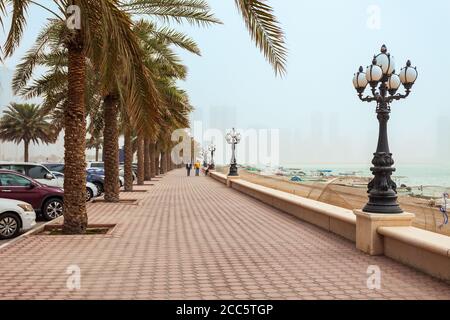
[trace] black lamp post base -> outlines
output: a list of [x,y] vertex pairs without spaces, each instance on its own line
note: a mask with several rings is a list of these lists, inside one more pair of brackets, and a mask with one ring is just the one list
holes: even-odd
[[230,167],[228,176],[239,176],[237,166],[236,164],[232,164]]
[[372,213],[389,214],[396,214],[403,213],[403,211],[400,207],[397,201],[397,195],[393,189],[386,191],[372,190],[372,192],[369,192],[369,200],[363,209],[364,212]]
[[368,202],[365,206],[362,211],[369,213],[390,214],[398,214],[403,213],[403,211],[398,204],[390,205],[383,204],[379,204]]

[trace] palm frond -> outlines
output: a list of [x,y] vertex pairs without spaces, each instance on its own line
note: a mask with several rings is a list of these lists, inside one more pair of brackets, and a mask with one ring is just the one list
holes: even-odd
[[234,0],[242,16],[252,39],[268,61],[272,66],[276,74],[285,74],[286,68],[287,50],[285,44],[285,37],[283,32],[277,19],[273,13],[272,7],[267,4],[267,0]]
[[210,12],[210,8],[207,2],[203,0],[130,0],[128,1],[121,1],[120,8],[130,14],[143,15],[148,15],[156,17],[166,22],[174,21],[178,23],[186,21],[192,25],[205,26],[216,23],[222,23]]
[[6,41],[4,45],[4,53],[5,57],[11,56],[20,43],[26,23],[26,16],[27,10],[30,0],[8,0],[6,1],[2,1],[1,12],[5,13],[7,4],[11,4],[13,6],[12,10],[11,25]]

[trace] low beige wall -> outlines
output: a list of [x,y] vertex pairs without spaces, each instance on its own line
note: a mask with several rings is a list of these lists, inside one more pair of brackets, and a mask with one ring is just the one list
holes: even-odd
[[[281,191],[255,184],[239,178],[228,180],[226,175],[218,172],[211,172],[210,176],[216,180],[282,211],[341,236],[354,242],[356,241],[356,215],[350,210],[321,202],[305,198]],[[384,254],[395,260],[415,268],[435,277],[445,280],[450,281],[450,237],[436,233],[413,227],[378,227],[377,232],[383,236]]]
[[227,177],[226,175],[219,172],[214,171],[210,171],[209,174],[209,176],[218,181],[225,184],[227,183]]
[[379,227],[376,231],[384,237],[384,255],[410,266],[420,270],[435,277],[445,280],[450,281],[450,237],[413,227]]
[[355,242],[356,228],[356,218],[354,214],[351,210],[345,209],[320,202],[304,198],[280,191],[251,183],[241,179],[236,179],[229,182],[232,188],[255,198],[280,210],[295,216],[303,220],[344,237]]

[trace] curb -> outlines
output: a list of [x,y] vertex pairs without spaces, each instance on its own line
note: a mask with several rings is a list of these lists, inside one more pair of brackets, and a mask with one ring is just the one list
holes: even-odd
[[24,238],[33,234],[43,231],[46,226],[55,222],[63,219],[63,216],[61,216],[53,220],[46,222],[39,226],[26,232],[15,238],[2,245],[0,245],[0,251],[5,248],[17,242],[23,238]]

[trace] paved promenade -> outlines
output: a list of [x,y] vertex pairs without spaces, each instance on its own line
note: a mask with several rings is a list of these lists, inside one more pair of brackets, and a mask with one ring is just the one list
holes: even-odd
[[[439,281],[385,257],[371,257],[357,251],[353,243],[294,218],[227,187],[207,177],[184,177],[184,170],[176,170],[154,182],[154,186],[135,187],[149,191],[145,193],[121,193],[122,198],[139,199],[138,205],[94,203],[88,207],[90,223],[117,223],[116,227],[111,235],[59,236],[32,235],[19,240],[0,251],[0,299],[450,299],[450,285]],[[371,290],[366,287],[368,265],[378,265],[381,270],[381,290]],[[70,265],[79,266],[81,273],[81,289],[69,290],[66,285],[69,275],[65,273]]]

